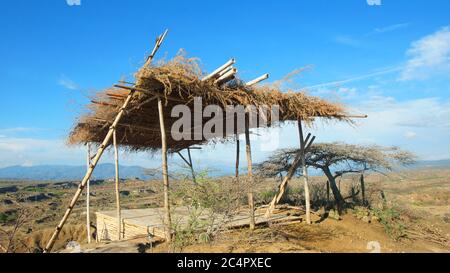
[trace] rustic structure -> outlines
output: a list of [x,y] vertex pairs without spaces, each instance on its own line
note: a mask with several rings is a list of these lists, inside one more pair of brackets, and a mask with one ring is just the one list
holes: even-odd
[[[164,188],[164,213],[165,237],[169,242],[172,236],[171,229],[171,219],[169,203],[169,179],[167,161],[167,153],[176,153],[188,148],[190,158],[190,148],[195,145],[201,145],[218,139],[206,139],[202,133],[203,125],[211,119],[203,117],[201,124],[193,124],[190,139],[176,140],[171,133],[171,128],[178,119],[171,116],[172,109],[179,104],[188,107],[194,114],[196,98],[201,98],[201,110],[210,105],[217,105],[222,109],[236,105],[261,107],[277,105],[280,111],[279,124],[272,124],[274,127],[286,121],[303,121],[310,123],[316,118],[350,122],[355,116],[349,116],[344,107],[338,104],[328,102],[320,98],[309,96],[302,92],[282,92],[273,86],[260,86],[256,84],[268,78],[268,74],[244,83],[236,77],[237,69],[233,67],[236,61],[232,59],[212,73],[206,74],[200,69],[197,60],[186,58],[184,54],[179,54],[172,60],[154,65],[152,60],[167,34],[167,31],[156,40],[155,47],[142,68],[136,74],[134,83],[121,82],[113,87],[99,93],[88,107],[90,111],[79,119],[69,137],[69,144],[79,144],[92,143],[98,145],[98,151],[91,159],[87,172],[67,210],[46,247],[45,252],[51,251],[54,243],[91,176],[105,149],[112,144],[115,151],[116,175],[116,195],[118,191],[118,146],[130,151],[162,151],[162,169]],[[262,124],[246,122],[245,130],[234,129],[230,135],[224,134],[218,140],[229,140],[245,132],[248,164],[248,178],[252,179],[251,151],[249,134],[251,128],[258,128]],[[119,195],[117,195],[116,220],[118,224],[117,237],[121,239],[121,215]],[[250,215],[254,215],[253,193],[251,188],[248,192]],[[264,118],[271,123],[273,115],[269,112]],[[249,226],[254,227],[255,219],[251,217]],[[193,169],[191,159],[185,161]],[[302,143],[303,150],[307,149],[306,144]]]

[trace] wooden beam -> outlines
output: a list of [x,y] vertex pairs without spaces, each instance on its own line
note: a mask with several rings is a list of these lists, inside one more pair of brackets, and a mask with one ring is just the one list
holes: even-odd
[[298,122],[298,126],[300,142],[301,157],[302,171],[302,175],[304,182],[305,205],[306,207],[306,220],[307,224],[311,225],[311,211],[310,196],[308,176],[307,168],[306,163],[306,151],[307,143],[304,138],[303,133],[302,123],[300,119]]
[[119,156],[118,151],[117,136],[117,132],[118,131],[114,130],[113,137],[114,156],[115,168],[115,188],[116,206],[117,224],[118,224],[117,228],[118,232],[117,237],[119,241],[122,239],[122,219],[121,215],[120,194],[120,184],[119,163]]
[[[87,182],[86,202],[86,219],[87,237],[87,241],[89,245],[91,243],[91,239],[90,220],[90,179],[88,179]],[[87,169],[88,171],[91,163],[91,145],[90,143],[86,143],[87,151],[86,163],[87,165]]]
[[105,138],[101,145],[100,145],[95,157],[80,184],[79,187],[70,203],[68,208],[65,213],[62,219],[56,228],[45,248],[43,253],[47,253],[51,251],[57,238],[76,204],[85,187],[100,159],[104,151],[110,142],[115,128],[120,121],[124,114],[126,108],[127,108],[135,93],[134,91],[131,91],[128,96],[118,113]]
[[279,187],[278,193],[277,194],[273,199],[266,212],[265,217],[269,218],[275,208],[276,204],[279,203],[285,192],[288,184],[290,180],[291,180],[299,166],[301,162],[301,151],[299,151],[296,156],[286,176],[283,180]]
[[152,51],[152,52],[147,59],[145,65],[144,63],[144,67],[146,67],[150,66],[154,58],[154,57],[159,49],[166,36],[168,32],[168,29],[166,29],[164,33],[157,38],[154,48]]
[[251,146],[250,139],[249,116],[250,115],[246,114],[245,121],[245,127],[246,149],[247,162],[248,172],[248,178],[249,182],[248,199],[250,218],[250,229],[253,230],[255,229],[255,210],[254,205],[253,186],[254,180],[253,182],[252,161]]
[[136,91],[151,96],[155,96],[161,99],[162,98],[173,101],[184,103],[187,103],[184,100],[170,96],[164,96],[163,94],[153,91],[137,87],[133,87],[121,85],[116,84],[116,85],[113,86],[119,88],[123,89]]
[[158,107],[160,124],[161,134],[162,145],[161,149],[162,153],[162,163],[163,187],[164,195],[165,225],[165,230],[166,238],[167,242],[171,243],[172,229],[171,216],[170,212],[169,193],[169,179],[168,175],[167,154],[167,139],[164,120],[164,113],[163,104],[161,98],[158,98]]

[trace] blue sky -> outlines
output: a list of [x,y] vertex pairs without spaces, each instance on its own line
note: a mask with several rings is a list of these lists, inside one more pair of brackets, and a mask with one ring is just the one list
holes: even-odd
[[[171,30],[157,58],[171,58],[182,47],[189,55],[201,58],[205,70],[210,71],[235,56],[242,79],[251,79],[269,71],[272,81],[279,79],[294,69],[309,66],[310,68],[297,77],[291,88],[308,88],[310,94],[345,103],[356,113],[368,113],[370,118],[358,122],[358,126],[319,123],[309,130],[318,136],[318,141],[345,141],[355,143],[377,143],[385,145],[397,145],[415,152],[423,159],[450,159],[450,20],[448,16],[450,2],[446,0],[425,1],[381,0],[381,6],[369,6],[365,0],[331,1],[235,1],[219,2],[211,1],[81,0],[81,6],[68,6],[65,0],[4,0],[2,4],[2,16],[0,20],[0,96],[2,103],[0,119],[0,167],[15,165],[62,164],[83,165],[83,148],[66,148],[64,141],[77,116],[82,112],[88,95],[111,85],[123,77],[130,79],[150,51],[155,39],[166,27]],[[220,145],[214,148],[222,152],[219,160],[209,147],[193,156],[196,160],[207,159],[218,164],[231,164],[235,145]],[[160,161],[146,154],[124,155],[124,164],[133,165],[156,166]],[[295,127],[288,125],[279,132],[282,137],[281,147],[298,146]],[[254,140],[256,162],[268,154],[258,149],[261,140]],[[104,162],[111,160],[109,153]]]

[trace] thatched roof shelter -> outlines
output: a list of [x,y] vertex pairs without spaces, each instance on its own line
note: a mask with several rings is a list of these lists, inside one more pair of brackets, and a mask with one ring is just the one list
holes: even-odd
[[[205,81],[201,79],[206,75],[200,70],[197,59],[187,58],[182,54],[178,54],[174,59],[151,66],[145,66],[136,73],[136,82],[134,87],[144,90],[148,90],[163,96],[165,104],[164,118],[167,132],[171,129],[172,125],[178,118],[171,117],[171,110],[175,105],[183,104],[194,110],[194,97],[202,97],[203,108],[209,105],[217,105],[224,109],[228,105],[244,105],[265,106],[280,105],[280,122],[301,120],[310,121],[317,117],[333,120],[344,121],[349,121],[345,108],[341,105],[308,95],[303,92],[282,92],[274,86],[256,86],[248,87],[239,80],[235,79],[225,84],[218,85],[213,78]],[[161,135],[157,104],[153,98],[152,93],[139,92],[133,99],[117,129],[118,144],[131,150],[156,150],[161,148]],[[89,112],[79,118],[69,137],[69,144],[79,144],[88,142],[101,143],[108,131],[109,127],[130,90],[114,87],[98,93],[88,106]],[[209,139],[175,141],[168,132],[167,144],[170,152],[178,151],[189,147],[193,145],[207,143]],[[202,122],[206,122],[212,118],[204,118]],[[235,130],[234,134],[244,133]],[[223,134],[223,138],[230,137]]]

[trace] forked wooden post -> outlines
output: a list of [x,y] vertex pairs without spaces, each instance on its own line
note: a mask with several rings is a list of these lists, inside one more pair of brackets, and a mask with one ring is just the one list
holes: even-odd
[[301,151],[299,151],[296,156],[291,167],[288,172],[286,176],[283,180],[279,187],[279,190],[277,194],[273,199],[266,212],[265,217],[268,218],[272,213],[275,208],[276,204],[278,204],[283,196],[286,190],[289,181],[291,180],[299,166],[301,162]]
[[[90,220],[90,179],[88,179],[87,184],[86,203],[86,219],[87,237],[87,241],[89,245],[91,243],[91,239]],[[91,145],[90,143],[86,143],[87,151],[87,170],[88,170],[90,165],[91,159],[91,152],[90,154]]]
[[170,213],[169,192],[169,179],[168,175],[167,154],[167,139],[165,127],[164,117],[164,113],[162,101],[160,97],[158,97],[158,107],[160,124],[161,134],[161,140],[162,144],[161,148],[162,152],[162,169],[164,189],[163,188],[164,194],[164,206],[165,212],[166,238],[167,242],[171,243],[172,229],[171,217]]
[[116,130],[114,130],[113,137],[114,154],[115,164],[115,188],[116,206],[116,210],[118,225],[117,229],[118,233],[118,240],[122,240],[122,219],[121,215],[120,194],[120,184],[119,163],[118,147],[117,142],[117,134]]
[[[286,191],[287,186],[289,182],[295,174],[297,170],[302,162],[302,157],[303,151],[300,149],[297,154],[286,176],[283,180],[279,187],[279,190],[277,194],[273,199],[270,204],[265,214],[265,217],[268,218],[272,213],[275,208],[275,207],[281,200]],[[311,134],[309,134],[305,141],[303,142],[308,143],[305,148],[305,151],[309,150],[309,149],[315,141],[315,137],[313,137],[310,141]]]
[[134,90],[131,90],[125,101],[123,105],[119,111],[106,136],[104,140],[100,146],[86,173],[79,186],[79,187],[70,203],[68,208],[65,213],[62,219],[56,228],[52,236],[44,249],[44,253],[47,253],[51,251],[58,236],[66,222],[76,204],[93,172],[105,150],[110,143],[114,131],[124,114],[127,107],[132,99],[135,92]]
[[250,229],[253,230],[255,229],[255,212],[254,205],[253,186],[254,180],[253,182],[252,160],[251,150],[249,122],[249,116],[247,113],[245,120],[245,128],[246,148],[246,152],[248,167],[248,175],[249,185],[248,198],[250,217]]
[[298,122],[299,135],[300,139],[301,152],[302,174],[304,182],[305,205],[306,207],[306,220],[307,224],[311,224],[311,216],[310,209],[311,211],[310,200],[310,196],[308,178],[308,173],[306,163],[306,145],[303,133],[302,123],[300,119]]

